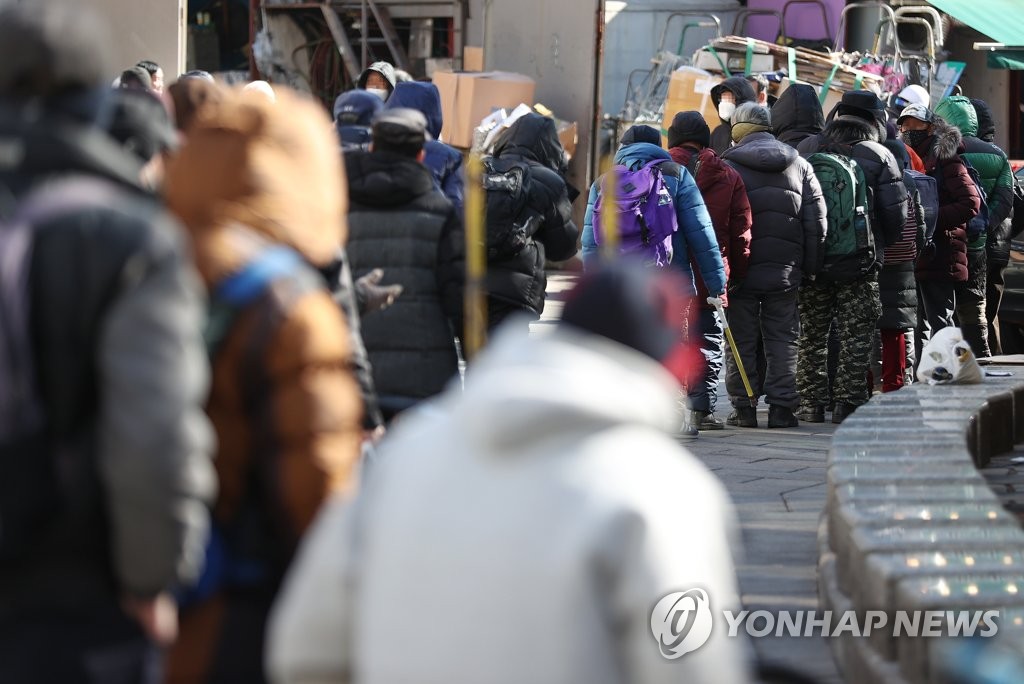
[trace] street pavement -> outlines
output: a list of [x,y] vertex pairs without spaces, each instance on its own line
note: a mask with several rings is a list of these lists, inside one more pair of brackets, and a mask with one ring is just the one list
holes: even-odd
[[[703,432],[696,438],[679,440],[724,483],[737,509],[742,529],[742,549],[737,549],[737,564],[743,607],[749,611],[821,610],[817,597],[816,574],[818,556],[817,529],[826,499],[826,456],[834,426],[828,423],[815,425],[803,423],[797,429],[737,428]],[[788,637],[751,639],[760,660],[781,663],[805,673],[822,684],[842,683],[825,639],[818,637]],[[564,296],[575,280],[572,275],[556,274],[549,277],[547,306],[541,320],[533,326],[534,333],[542,333],[560,314]],[[729,403],[720,385],[717,415],[724,421],[729,411]],[[759,425],[767,426],[767,407],[759,408]]]

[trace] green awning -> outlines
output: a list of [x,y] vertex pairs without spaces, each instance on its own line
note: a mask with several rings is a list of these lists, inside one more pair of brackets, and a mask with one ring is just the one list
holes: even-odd
[[931,5],[973,28],[996,42],[1012,46],[1024,46],[1024,0],[927,0]]
[[1024,70],[1024,50],[1007,50],[989,51],[987,54],[987,67],[997,69]]

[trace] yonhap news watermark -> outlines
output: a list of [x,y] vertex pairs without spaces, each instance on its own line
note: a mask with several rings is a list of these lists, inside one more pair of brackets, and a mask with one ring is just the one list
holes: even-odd
[[729,637],[745,636],[754,638],[773,637],[869,637],[878,631],[893,637],[993,637],[999,632],[1000,610],[947,610],[891,611],[769,610],[713,611],[708,594],[702,588],[666,594],[653,608],[650,623],[652,633],[663,657],[673,660],[700,648],[709,640],[716,623],[724,624]]

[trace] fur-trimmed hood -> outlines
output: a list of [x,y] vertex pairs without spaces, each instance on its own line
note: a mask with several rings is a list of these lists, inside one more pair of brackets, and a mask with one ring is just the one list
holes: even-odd
[[960,130],[940,117],[936,116],[933,121],[932,135],[922,145],[923,149],[916,150],[923,159],[931,157],[941,160],[954,159],[963,149],[962,135]]

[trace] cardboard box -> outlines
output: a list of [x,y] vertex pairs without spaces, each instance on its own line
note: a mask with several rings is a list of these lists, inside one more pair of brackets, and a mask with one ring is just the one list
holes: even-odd
[[[743,75],[746,67],[746,53],[741,53],[718,50],[718,55],[726,65],[733,76]],[[695,67],[715,72],[722,72],[722,67],[718,60],[710,51],[702,50],[697,53]],[[753,54],[751,72],[756,73],[770,72],[775,70],[775,56],[770,54]]]
[[558,136],[562,146],[566,153],[571,158],[575,155],[578,133],[578,127],[576,122],[558,121]]
[[668,95],[665,103],[662,133],[663,139],[667,134],[667,130],[676,113],[683,111],[697,111],[702,114],[712,131],[721,123],[710,94],[713,87],[725,79],[695,67],[682,67],[673,73],[669,84]]
[[465,46],[463,54],[463,71],[484,71],[483,47]]
[[443,118],[442,139],[455,147],[468,148],[472,145],[473,129],[487,116],[498,108],[513,109],[521,103],[530,103],[534,101],[535,82],[527,76],[515,73],[498,71],[473,73],[439,71],[434,74],[433,81],[440,93]]

